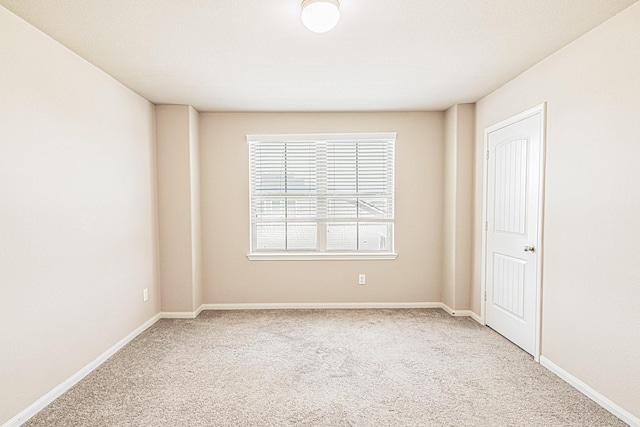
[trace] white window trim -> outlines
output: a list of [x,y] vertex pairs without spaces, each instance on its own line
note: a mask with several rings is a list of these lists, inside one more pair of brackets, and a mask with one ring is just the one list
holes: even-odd
[[333,133],[311,134],[263,134],[247,135],[246,138],[247,143],[254,142],[285,142],[308,141],[342,140],[346,141],[357,140],[391,140],[391,139],[395,140],[397,135],[395,132],[380,132],[376,133]]
[[[338,260],[342,261],[355,260],[395,260],[398,255],[395,250],[395,230],[391,242],[391,252],[326,252],[304,251],[269,252],[250,252],[246,254],[248,259],[254,261],[306,261],[310,260],[321,261]],[[307,141],[337,141],[342,140],[349,141],[358,140],[362,141],[373,140],[396,140],[397,132],[376,132],[374,133],[331,133],[309,134],[252,134],[246,135],[246,142],[284,142]],[[250,232],[249,249],[253,250],[252,236]],[[251,193],[249,193],[249,204],[251,207]]]
[[397,253],[381,253],[365,252],[357,253],[353,252],[345,253],[321,252],[312,252],[308,253],[300,252],[258,252],[246,254],[249,260],[263,261],[292,260],[298,260],[305,261],[312,260],[316,261],[355,260],[394,260],[398,257]]

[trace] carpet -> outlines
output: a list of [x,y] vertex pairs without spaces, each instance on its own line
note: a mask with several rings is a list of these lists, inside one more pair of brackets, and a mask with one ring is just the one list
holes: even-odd
[[624,423],[534,361],[532,357],[493,331],[468,318],[454,318],[439,309],[396,309],[390,310],[307,310],[205,311],[193,320],[162,319],[140,335],[75,386],[27,422],[25,426],[624,426]]

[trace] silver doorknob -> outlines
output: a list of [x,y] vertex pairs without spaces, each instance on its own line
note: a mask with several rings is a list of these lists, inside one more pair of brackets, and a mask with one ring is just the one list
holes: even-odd
[[534,253],[535,251],[535,247],[533,246],[525,246],[524,249],[525,252],[529,252]]

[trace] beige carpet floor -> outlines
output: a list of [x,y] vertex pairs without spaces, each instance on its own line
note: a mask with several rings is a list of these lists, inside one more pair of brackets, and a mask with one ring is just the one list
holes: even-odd
[[626,425],[537,363],[528,355],[496,333],[467,318],[454,318],[439,309],[411,309],[407,310],[308,310],[204,312],[195,320],[160,320],[28,422],[26,426],[619,426]]

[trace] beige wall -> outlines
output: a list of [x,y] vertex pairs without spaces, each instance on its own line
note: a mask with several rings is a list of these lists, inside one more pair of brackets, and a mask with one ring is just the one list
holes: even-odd
[[[477,146],[482,147],[483,128],[543,102],[548,102],[544,248],[542,355],[634,415],[640,418],[640,265],[638,253],[638,238],[640,231],[640,7],[637,3],[532,68],[514,80],[477,103]],[[473,307],[478,314],[480,306],[480,226],[482,199],[482,148],[476,152],[476,213],[474,294]]]
[[[200,114],[204,303],[364,302],[440,302],[440,286],[442,274],[443,169],[442,162],[444,152],[443,113],[210,113]],[[396,248],[399,255],[396,260],[374,261],[249,261],[246,257],[249,247],[248,153],[245,135],[250,134],[279,133],[382,132],[397,132],[396,153]],[[357,285],[358,273],[366,273],[367,285]]]
[[200,204],[200,187],[199,164],[198,113],[193,107],[184,105],[158,105],[156,109],[159,235],[160,249],[160,280],[162,292],[162,311],[187,313],[195,311],[202,303]]
[[474,179],[475,121],[475,104],[459,104],[457,108],[458,124],[456,154],[456,168],[457,172],[456,187],[456,234],[455,238],[456,250],[456,277],[455,284],[456,288],[455,303],[455,309],[470,309],[470,294],[472,277],[473,251]]
[[444,167],[443,234],[443,272],[441,288],[441,299],[443,303],[454,309],[455,301],[455,214],[456,156],[455,148],[457,135],[457,105],[455,105],[445,112],[445,148],[443,162]]
[[191,172],[190,176],[191,194],[191,224],[192,240],[191,244],[192,260],[192,311],[196,311],[202,304],[202,240],[201,217],[201,197],[200,174],[200,150],[199,127],[199,114],[193,107],[189,106],[189,134],[190,164]]
[[[156,277],[157,262],[154,172],[154,109],[152,105],[82,59],[0,7],[0,410],[1,425],[68,378],[159,312],[159,296]],[[142,297],[143,288],[149,288],[150,300],[144,304]]]
[[473,182],[473,159],[475,131],[475,104],[458,104],[445,111],[444,199],[443,252],[443,275],[441,296],[442,302],[454,310],[469,310],[472,269]]

